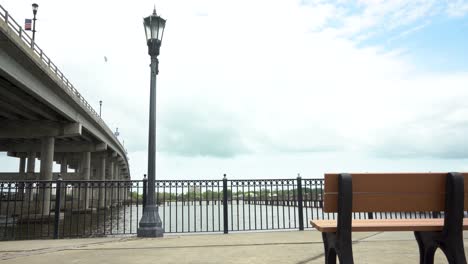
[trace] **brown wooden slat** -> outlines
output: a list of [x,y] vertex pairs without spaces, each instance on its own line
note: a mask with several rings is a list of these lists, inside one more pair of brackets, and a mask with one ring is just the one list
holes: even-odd
[[[447,173],[370,173],[364,174],[352,174],[353,186],[353,211],[360,212],[391,212],[424,211],[443,211],[445,198],[445,184]],[[337,212],[338,174],[325,174],[324,212]],[[465,180],[465,190],[468,192],[468,173],[463,173]],[[465,194],[465,210],[468,210],[468,193]]]
[[[439,194],[435,195],[427,194],[387,194],[363,194],[355,193],[353,196],[353,203],[352,212],[410,212],[433,211],[445,211],[445,194]],[[337,194],[325,194],[323,212],[337,212]],[[468,210],[468,193],[465,193],[465,197],[464,206],[465,210]]]
[[[445,192],[445,185],[447,173],[364,173],[352,173],[353,187],[353,192],[389,192],[412,193],[441,193]],[[326,185],[325,186],[325,192],[338,192],[338,174],[325,174]],[[465,189],[468,189],[468,173],[464,173],[465,183]]]
[[[369,219],[367,220],[352,220],[352,232],[368,232],[391,231],[438,231],[442,230],[444,223],[444,219],[372,219],[374,220]],[[336,232],[337,222],[336,220],[311,220],[310,224],[320,232]],[[463,225],[463,230],[468,230],[468,218],[464,218]]]

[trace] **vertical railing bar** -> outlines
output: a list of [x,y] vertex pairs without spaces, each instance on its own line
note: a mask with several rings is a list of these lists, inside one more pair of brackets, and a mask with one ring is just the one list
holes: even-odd
[[304,229],[304,225],[303,206],[303,194],[302,183],[302,179],[299,175],[298,177],[297,183],[298,187],[298,210],[299,226],[299,230],[303,231]]
[[218,218],[218,231],[221,231],[221,213],[220,208],[221,208],[220,191],[220,181],[218,181],[217,190],[217,196]]
[[248,222],[249,226],[249,230],[251,230],[251,195],[250,188],[251,182],[249,181],[247,181],[248,200],[248,214],[249,220]]
[[[206,232],[208,232],[208,225],[209,221],[208,214],[208,203],[209,205],[208,198],[208,185],[209,181],[206,181],[205,184],[205,202],[206,216],[205,214],[206,218]],[[213,205],[214,204],[210,205],[213,206]]]
[[[108,200],[109,197],[107,197],[111,195],[109,193],[108,195],[108,190],[107,190],[109,186],[109,182],[108,181],[104,181],[104,212],[103,227],[103,231],[102,235],[106,235],[107,231],[106,230],[107,213],[108,207],[108,203],[110,204]],[[101,173],[103,173],[102,171]]]
[[201,209],[203,209],[202,200],[202,192],[201,194],[202,188],[202,181],[199,181],[199,188],[197,188],[201,191],[199,192],[200,196],[200,205],[199,203],[200,207],[200,232],[202,232],[203,226],[203,213],[202,215],[203,210]]
[[[10,189],[11,183],[8,183],[7,185],[8,189],[7,196],[6,208],[5,221],[4,233],[4,237],[6,237],[7,232],[8,228],[8,216],[9,208],[10,198],[10,194],[11,190]],[[0,199],[3,200],[4,194],[4,185],[2,182],[1,187],[2,185],[1,190],[2,188],[1,192]],[[0,208],[0,213],[1,211],[1,206]],[[0,200],[0,204],[2,203]]]
[[[28,199],[29,201],[29,197],[26,197],[26,193],[28,193],[27,189],[27,185],[25,181],[24,186],[24,188],[23,193],[21,197],[22,198],[21,200],[20,211],[20,215],[18,221],[22,221],[23,217],[24,203],[25,199]],[[21,239],[23,236],[20,228],[18,228],[16,232],[17,235],[19,229],[19,238]]]
[[172,232],[172,181],[168,181],[169,185],[169,197],[170,201],[169,212],[169,233]]
[[54,239],[58,239],[59,237],[59,230],[60,214],[60,210],[61,192],[61,188],[62,179],[60,175],[56,181],[56,192],[55,199],[54,226],[54,233],[53,237]]
[[228,204],[227,183],[227,179],[226,174],[224,174],[223,183],[223,216],[224,230],[224,234],[227,234],[228,232]]
[[[47,222],[47,238],[50,238],[50,229],[51,225],[49,224],[50,222],[51,217],[52,199],[52,191],[53,187],[52,182],[47,182],[49,183],[46,183],[49,188],[45,189],[49,191],[49,206]],[[44,193],[45,195],[45,192]]]
[[[89,236],[92,236],[93,234],[93,216],[92,211],[94,207],[94,196],[95,186],[95,182],[92,182],[88,185],[91,186],[87,189],[91,192],[90,203],[89,205],[91,209],[90,221],[89,230]],[[88,196],[89,198],[89,193]]]
[[176,218],[175,223],[176,223],[175,230],[176,234],[178,231],[178,220],[177,222],[178,216],[178,183],[179,182],[175,181],[175,192],[176,196],[175,194],[176,199],[175,204],[175,220]]
[[264,180],[266,181],[263,181],[264,185],[264,189],[265,203],[265,207],[264,205],[265,211],[265,224],[266,222],[265,230],[268,230],[269,223],[268,211],[268,180]]
[[231,230],[234,231],[234,214],[233,209],[234,211],[233,196],[233,189],[234,191],[233,184],[233,180],[231,180],[229,181],[230,187],[230,192],[228,192],[228,207],[230,203],[230,207],[231,217],[230,216],[231,223]]
[[269,208],[271,209],[271,228],[272,230],[275,229],[274,224],[274,208],[273,191],[273,185],[275,182],[276,181],[271,181],[270,184],[270,204]]
[[[113,224],[114,226],[114,218],[113,214],[114,204],[114,194],[115,190],[114,185],[114,180],[111,180],[110,183],[110,196],[109,200],[110,206],[110,234],[112,235],[114,231]],[[148,188],[150,188],[149,185]]]
[[72,214],[73,208],[74,202],[73,204],[74,198],[73,200],[75,193],[75,189],[76,183],[71,182],[71,198],[70,215],[69,213],[70,217],[69,232],[70,238],[72,235],[72,225],[73,219]]
[[[280,224],[279,207],[279,197],[278,193],[279,194],[278,190],[279,184],[278,179],[275,183],[276,193],[276,205],[277,213],[276,217],[277,223],[277,229],[280,229]],[[281,179],[280,181],[282,181]]]
[[243,225],[242,230],[244,231],[246,230],[245,225],[245,181],[242,181],[242,213]]
[[[13,216],[17,216],[16,209],[17,211],[17,204],[18,194],[20,190],[19,183],[17,182],[14,183],[15,191],[15,198],[13,204]],[[12,239],[16,239],[16,235],[17,229],[16,225],[13,222],[12,227],[12,231],[11,236],[12,234]],[[22,195],[21,196],[22,198]]]
[[35,238],[36,233],[37,217],[38,210],[39,194],[39,187],[40,189],[39,183],[36,182],[36,192],[34,196],[35,196],[35,207],[34,214],[33,237]]

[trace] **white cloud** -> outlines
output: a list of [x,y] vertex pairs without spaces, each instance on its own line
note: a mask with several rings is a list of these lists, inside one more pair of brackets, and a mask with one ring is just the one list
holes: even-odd
[[450,0],[447,7],[447,14],[450,16],[457,17],[461,17],[467,14],[468,12],[468,1],[464,0]]

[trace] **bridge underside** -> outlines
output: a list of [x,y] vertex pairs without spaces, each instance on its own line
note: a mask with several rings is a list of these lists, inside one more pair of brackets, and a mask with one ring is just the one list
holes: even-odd
[[[113,133],[85,100],[50,60],[36,45],[34,49],[24,41],[24,37],[9,24],[0,18],[0,152],[7,152],[8,156],[20,159],[19,166],[17,174],[11,174],[0,173],[0,180],[11,180],[12,175],[19,180],[53,180],[53,161],[60,165],[60,172],[64,178],[71,177],[75,180],[130,180],[130,175],[128,161],[125,150]],[[35,175],[35,162],[38,158],[40,162],[40,173]],[[44,212],[50,208],[43,208]]]

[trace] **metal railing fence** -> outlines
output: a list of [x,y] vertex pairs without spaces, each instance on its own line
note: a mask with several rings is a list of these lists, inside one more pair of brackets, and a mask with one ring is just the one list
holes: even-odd
[[54,181],[38,181],[0,182],[0,240],[27,239],[88,237],[114,235],[135,234],[142,211],[143,193],[143,181],[67,181],[58,180]]
[[[219,232],[227,233],[241,231],[293,229],[300,230],[310,228],[309,219],[335,219],[337,214],[322,212],[323,202],[324,179],[244,179],[230,180],[225,177],[221,180],[156,180],[156,202],[159,207],[159,213],[166,233]],[[146,199],[147,180],[117,181],[79,181],[57,180],[55,181],[0,181],[0,240],[91,237],[114,235],[132,235],[136,234]],[[421,212],[403,213],[378,213],[365,212],[353,214],[355,219],[427,218],[440,216],[440,213]]]

